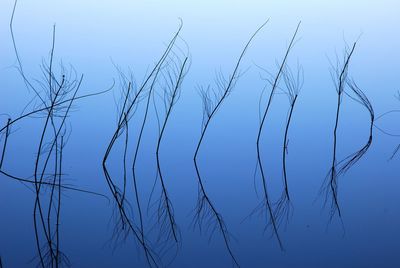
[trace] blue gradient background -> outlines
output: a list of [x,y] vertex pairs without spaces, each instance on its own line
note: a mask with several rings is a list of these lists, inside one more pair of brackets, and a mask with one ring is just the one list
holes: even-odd
[[[332,135],[336,104],[336,93],[330,75],[330,60],[342,55],[345,42],[351,43],[361,35],[349,71],[372,102],[377,115],[400,107],[394,95],[399,88],[400,41],[398,29],[400,4],[396,1],[115,1],[39,1],[19,1],[14,24],[16,41],[25,71],[31,79],[40,77],[39,63],[50,54],[52,24],[57,23],[56,60],[72,65],[85,76],[81,94],[106,89],[117,76],[112,61],[123,68],[132,68],[138,82],[159,56],[182,18],[184,23],[181,35],[189,45],[193,64],[183,84],[181,98],[175,107],[162,144],[161,157],[164,174],[182,236],[182,248],[170,267],[228,267],[232,264],[218,234],[208,244],[208,237],[190,229],[191,215],[197,196],[197,187],[192,158],[200,132],[202,109],[196,86],[212,83],[218,70],[229,76],[243,46],[253,31],[269,17],[270,22],[255,39],[245,57],[241,70],[249,70],[243,75],[211,124],[199,157],[199,164],[208,190],[236,240],[232,240],[233,249],[243,267],[400,267],[400,184],[398,180],[398,159],[387,161],[399,140],[375,131],[373,144],[364,158],[339,180],[339,193],[346,232],[344,236],[337,217],[328,225],[328,214],[317,194],[330,166],[332,147]],[[277,71],[276,60],[281,60],[298,20],[302,21],[298,42],[290,55],[289,64],[293,66],[298,61],[303,65],[305,82],[298,100],[289,135],[288,176],[294,207],[293,217],[281,234],[286,250],[281,252],[274,238],[263,232],[264,220],[257,217],[242,221],[260,201],[255,193],[253,175],[256,159],[255,143],[258,127],[258,100],[266,81],[261,80],[259,65],[273,73]],[[103,199],[72,192],[65,192],[62,211],[61,246],[70,259],[73,267],[141,267],[145,265],[141,250],[137,250],[132,239],[114,249],[107,244],[112,232],[110,220],[112,207]],[[65,169],[68,181],[78,186],[105,193],[107,189],[101,166],[101,160],[116,123],[115,99],[120,98],[117,86],[113,92],[80,101],[70,118],[72,134],[65,151]],[[21,184],[0,176],[0,251],[5,267],[31,267],[29,261],[36,253],[32,217],[34,194]],[[16,61],[9,30],[9,21],[14,1],[1,0],[0,8],[0,112],[16,117],[31,98],[15,68]],[[285,96],[277,95],[272,105],[262,145],[263,159],[271,184],[270,190],[274,201],[279,196],[282,185],[281,149],[288,102]],[[4,168],[25,177],[33,173],[32,159],[42,122],[40,118],[24,121],[10,139],[10,150]],[[345,97],[339,127],[338,153],[340,159],[361,146],[368,139],[369,116],[364,108]],[[156,126],[153,115],[147,127],[139,161],[138,173],[144,199],[147,195],[156,171],[155,159]],[[394,133],[400,133],[398,116],[394,114],[378,121],[379,126]],[[260,189],[259,180],[257,176],[256,188]],[[1,124],[7,119],[1,116]]]

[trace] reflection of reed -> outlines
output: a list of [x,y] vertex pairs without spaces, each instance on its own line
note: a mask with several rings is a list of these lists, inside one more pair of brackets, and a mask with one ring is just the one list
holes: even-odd
[[[156,85],[159,79],[160,71],[161,73],[162,68],[166,68],[168,64],[166,61],[174,46],[182,27],[182,23],[179,28],[168,47],[168,49],[164,55],[162,60],[155,70],[151,78],[151,82],[147,93],[145,110],[140,128],[139,134],[137,139],[133,158],[132,169],[132,174],[134,191],[136,204],[139,218],[140,231],[143,241],[145,238],[145,232],[143,215],[141,203],[139,196],[138,181],[136,169],[137,167],[137,162],[140,148],[146,123],[147,123],[150,105],[152,98],[154,101],[154,93]],[[158,169],[157,171],[157,179],[158,177]]]
[[[375,119],[374,111],[372,105],[366,95],[358,86],[353,79],[348,79],[348,66],[352,55],[356,47],[356,43],[354,43],[350,51],[351,52],[346,52],[346,57],[342,69],[336,68],[333,73],[333,77],[336,73],[337,81],[337,90],[338,98],[337,109],[334,132],[334,144],[332,166],[328,174],[329,181],[329,185],[325,185],[326,199],[325,203],[330,195],[332,195],[330,218],[331,220],[337,211],[339,216],[342,217],[338,199],[338,178],[346,172],[362,158],[368,150],[372,143],[373,135],[373,130]],[[339,121],[341,103],[343,97],[343,93],[366,108],[370,116],[369,135],[367,142],[363,146],[340,161],[336,161],[337,141],[337,132]],[[346,89],[346,85],[350,89],[348,93]],[[327,184],[327,180],[325,184]]]
[[286,88],[285,94],[287,95],[289,102],[289,110],[286,123],[283,143],[282,158],[283,174],[284,188],[282,192],[281,196],[276,205],[274,213],[277,218],[278,227],[284,220],[285,225],[287,224],[292,214],[292,204],[290,198],[288,182],[287,175],[287,161],[286,157],[288,153],[288,149],[289,141],[288,134],[292,118],[293,113],[300,89],[301,89],[303,82],[303,70],[299,65],[295,76],[289,67],[285,67],[282,73],[284,80]]
[[[114,225],[113,239],[117,240],[120,239],[125,240],[131,231],[135,238],[143,249],[150,267],[153,265],[157,266],[158,260],[144,239],[143,241],[139,231],[129,217],[130,206],[129,202],[124,199],[124,195],[118,187],[108,171],[106,163],[113,147],[116,141],[123,131],[128,131],[127,128],[128,117],[129,113],[126,109],[131,91],[131,84],[129,81],[127,88],[123,105],[119,117],[116,130],[108,146],[103,159],[103,170],[106,180],[115,202],[115,210],[113,214],[115,221]],[[133,102],[134,104],[140,93],[136,93]]]
[[[18,53],[13,32],[12,24],[17,1],[15,3],[10,24],[11,32],[15,51],[19,64],[18,69],[26,85],[33,89],[37,97],[46,108],[37,110],[27,114],[32,115],[40,110],[46,112],[45,121],[40,138],[35,161],[34,176],[34,182],[36,196],[34,206],[34,214],[33,212],[35,237],[39,260],[42,267],[64,265],[69,263],[68,258],[60,251],[59,242],[59,234],[60,210],[61,206],[60,195],[58,195],[57,206],[53,207],[55,195],[54,193],[57,186],[60,194],[61,186],[61,181],[56,182],[58,176],[61,176],[61,170],[59,170],[59,137],[64,135],[65,131],[65,122],[73,102],[80,87],[83,76],[78,80],[71,75],[67,73],[66,69],[61,65],[61,78],[58,79],[53,72],[53,62],[55,39],[55,26],[53,30],[52,46],[49,63],[42,62],[42,71],[44,75],[44,82],[38,82],[41,89],[45,91],[42,97],[40,92],[31,82],[26,79]],[[46,220],[44,213],[45,208],[41,190],[42,185],[50,186],[52,194],[48,197],[47,214]],[[54,170],[53,174],[47,172],[52,155],[54,158]],[[52,214],[53,208],[57,216],[54,233],[52,230]],[[9,119],[6,130],[6,138],[8,135],[11,121]],[[69,100],[65,102],[65,106],[59,106],[55,104],[66,100],[67,97]],[[42,247],[40,233],[43,233],[45,243]],[[26,182],[29,180],[20,179],[15,176],[8,176],[14,179]],[[13,123],[27,116],[26,114],[14,120]],[[47,97],[49,104],[46,104]],[[48,131],[49,127],[53,131]]]
[[[17,1],[15,2],[10,22],[10,28],[14,49],[18,64],[17,68],[27,87],[35,92],[35,98],[26,106],[24,110],[28,109],[30,105],[34,105],[32,111],[25,113],[13,120],[9,119],[6,126],[0,129],[0,133],[5,132],[5,143],[3,147],[0,170],[3,166],[6,148],[11,126],[20,120],[34,115],[45,119],[41,132],[34,163],[33,179],[20,178],[1,169],[0,173],[12,179],[34,186],[35,199],[33,213],[34,230],[39,266],[44,267],[70,266],[67,256],[60,250],[60,239],[61,199],[61,189],[68,189],[102,196],[101,194],[64,185],[62,181],[62,154],[66,141],[64,137],[67,131],[66,122],[75,99],[89,97],[100,93],[77,96],[83,77],[77,78],[75,70],[71,67],[69,70],[61,64],[59,68],[61,73],[59,76],[54,73],[53,63],[55,43],[55,26],[53,27],[52,44],[49,62],[43,61],[41,67],[43,78],[34,82],[29,81],[25,75],[14,37],[13,24]],[[50,188],[50,194],[45,195],[47,188]],[[40,100],[38,106],[36,99]]]
[[369,134],[367,142],[357,151],[349,155],[338,163],[338,169],[337,176],[343,175],[347,171],[363,157],[368,150],[372,143],[373,137],[373,129],[375,118],[374,111],[372,105],[369,100],[365,94],[357,85],[353,80],[346,80],[347,84],[351,90],[351,92],[355,95],[354,97],[349,94],[345,92],[351,98],[366,108],[369,114],[370,118],[369,130]]
[[[174,195],[170,195],[166,170],[162,164],[166,134],[172,118],[172,111],[180,96],[182,82],[188,71],[190,63],[189,53],[183,52],[176,44],[182,28],[181,24],[151,71],[146,75],[143,83],[137,87],[130,78],[118,70],[123,84],[121,102],[119,106],[117,123],[103,156],[102,165],[105,180],[112,196],[114,226],[112,239],[125,241],[131,235],[143,253],[149,267],[160,267],[168,249],[180,247],[181,239],[172,202]],[[100,196],[109,199],[105,195],[65,184],[64,161],[65,148],[70,130],[67,126],[67,120],[76,101],[107,92],[111,89],[92,94],[78,95],[84,77],[76,74],[74,68],[68,69],[61,65],[58,69],[54,62],[56,32],[54,26],[49,60],[43,61],[41,68],[43,78],[36,80],[28,79],[25,74],[14,37],[13,22],[17,4],[15,1],[10,23],[11,36],[15,52],[17,68],[26,86],[35,96],[19,117],[8,117],[5,125],[0,127],[0,174],[10,179],[16,180],[33,189],[35,196],[33,211],[34,231],[37,255],[36,259],[41,267],[69,266],[70,262],[66,254],[62,253],[62,243],[61,214],[65,204],[61,196],[64,189]],[[288,170],[288,150],[291,127],[298,103],[298,96],[303,80],[303,72],[300,66],[295,74],[288,68],[287,59],[293,47],[301,24],[299,22],[277,71],[268,82],[272,86],[268,101],[262,115],[257,137],[257,166],[260,170],[263,193],[262,201],[253,213],[260,212],[266,219],[265,228],[271,228],[282,250],[283,246],[279,230],[282,222],[287,223],[292,213],[292,199],[289,188],[290,174]],[[348,78],[348,66],[356,46],[356,42],[352,47],[346,50],[343,60],[333,72],[337,94],[336,114],[333,132],[333,154],[329,172],[322,187],[325,194],[325,203],[331,201],[330,219],[337,213],[342,218],[338,195],[338,180],[366,154],[372,144],[374,122],[381,117],[375,118],[373,107],[366,95],[353,80]],[[194,211],[193,225],[199,227],[200,232],[205,231],[211,237],[216,233],[222,236],[221,243],[226,254],[232,261],[234,266],[239,266],[238,259],[232,248],[231,237],[223,217],[209,193],[198,161],[201,148],[212,120],[239,80],[242,61],[251,43],[260,30],[266,25],[268,20],[254,32],[242,50],[229,77],[219,74],[216,79],[216,87],[201,88],[200,93],[203,104],[203,118],[200,135],[193,156],[193,160],[198,186],[197,201]],[[284,91],[289,100],[289,104],[284,129],[282,156],[283,187],[276,203],[271,200],[268,173],[262,160],[261,141],[266,122],[270,115],[270,106],[277,92],[282,77],[286,87]],[[149,122],[151,101],[153,101],[159,129],[156,142],[155,155],[157,168],[155,182],[160,192],[155,203],[151,204],[154,186],[150,195],[149,206],[156,204],[154,211],[155,221],[153,226],[146,226],[146,216],[143,212],[138,165],[139,151],[143,145],[144,131]],[[12,131],[19,121],[32,117],[41,118],[44,122],[40,129],[32,176],[25,178],[6,171],[8,156],[14,136]],[[338,162],[338,130],[342,111],[341,102],[346,96],[360,104],[368,111],[370,117],[369,136],[359,149]],[[142,100],[145,100],[144,112],[138,127],[138,136],[134,143],[134,151],[130,154],[132,120]],[[122,142],[121,168],[122,177],[113,174],[110,159],[119,142]],[[151,236],[154,229],[158,230],[157,245],[153,245]],[[132,194],[129,189],[130,175],[132,171]],[[158,96],[161,100],[161,106],[155,102]],[[132,155],[131,172],[128,164]],[[0,268],[4,266],[0,255]],[[164,109],[161,117],[160,112],[160,106]],[[400,144],[393,155],[400,149]]]
[[154,87],[158,77],[162,65],[159,65],[155,73],[150,86],[146,101],[146,105],[144,114],[138,138],[137,139],[134,154],[132,166],[132,175],[134,191],[137,209],[138,209],[139,222],[140,232],[143,241],[145,238],[145,233],[143,216],[141,202],[139,196],[138,183],[138,179],[136,174],[136,170],[138,155],[143,135],[144,130],[148,116],[151,98],[152,98]]
[[196,149],[193,160],[196,171],[198,183],[199,184],[197,205],[195,209],[195,214],[194,223],[199,226],[200,230],[206,225],[206,229],[211,231],[210,237],[218,229],[223,237],[224,242],[230,256],[235,265],[239,266],[238,262],[231,249],[229,240],[229,233],[221,215],[216,209],[213,203],[206,192],[200,173],[197,162],[197,158],[202,142],[204,138],[210,122],[222,104],[233,88],[239,77],[239,69],[242,59],[246,52],[251,42],[257,34],[268,22],[268,19],[255,31],[246,44],[237,61],[234,69],[228,80],[225,79],[222,74],[217,78],[217,89],[212,89],[209,87],[205,90],[201,89],[200,93],[203,101],[203,124],[200,137]]
[[355,49],[357,43],[354,43],[349,53],[346,49],[344,62],[342,68],[336,67],[332,75],[336,84],[337,98],[337,102],[335,122],[333,133],[333,154],[331,167],[327,177],[325,188],[326,196],[325,203],[331,194],[331,204],[330,219],[338,212],[339,217],[341,218],[341,212],[338,200],[338,194],[337,190],[338,186],[337,182],[339,174],[337,170],[337,131],[339,123],[340,110],[342,101],[343,93],[345,92],[345,88],[347,79],[348,69],[349,63]]
[[[48,117],[50,109],[52,110],[51,117],[54,122],[54,118],[62,118],[62,112],[67,110],[71,106],[72,102],[105,93],[109,91],[113,88],[113,84],[109,89],[103,91],[71,97],[64,93],[53,101],[51,101],[54,93],[54,88],[60,87],[60,81],[57,80],[52,70],[54,52],[55,36],[55,26],[53,29],[53,39],[51,53],[50,64],[43,63],[42,68],[42,72],[44,76],[44,83],[37,80],[34,80],[39,83],[39,87],[48,91],[43,94],[27,79],[24,70],[19,54],[14,36],[13,23],[17,5],[17,0],[15,0],[10,21],[10,31],[14,50],[18,65],[16,67],[24,82],[28,89],[35,91],[35,96],[28,104],[25,108],[22,114],[14,119],[10,119],[5,126],[0,128],[1,135],[5,135],[5,142],[3,146],[2,156],[0,168],[0,174],[1,174],[9,178],[23,183],[39,185],[54,186],[64,189],[101,196],[108,199],[106,196],[95,192],[50,182],[46,181],[38,181],[36,182],[29,178],[25,178],[13,175],[1,169],[5,155],[8,138],[11,132],[11,127],[23,119],[34,117],[39,118]],[[78,81],[70,81],[68,87],[75,86]],[[65,73],[61,80],[65,80],[66,69],[61,65],[62,72]],[[32,105],[34,106],[31,112],[24,112]],[[46,104],[45,97],[50,97],[50,104]],[[37,97],[40,100],[38,105],[35,101]],[[57,83],[56,87],[54,87],[54,83]],[[82,75],[79,85],[83,77]],[[48,89],[46,85],[50,86]],[[65,84],[63,88],[67,87]]]
[[[163,73],[163,99],[165,110],[165,116],[162,122],[156,148],[157,172],[161,185],[161,195],[159,199],[157,214],[157,219],[161,234],[165,235],[168,241],[170,237],[177,243],[181,240],[177,237],[179,236],[172,205],[169,197],[161,167],[160,156],[159,158],[161,144],[166,127],[171,114],[172,109],[179,97],[182,82],[187,70],[188,57],[185,55],[183,60],[174,54],[175,58],[171,60],[171,64],[167,65],[167,69]],[[158,119],[159,115],[157,115]]]
[[[113,214],[116,221],[114,228],[113,238],[116,240],[121,239],[125,240],[131,231],[135,238],[144,250],[147,262],[150,267],[156,267],[160,266],[160,258],[150,246],[145,235],[143,220],[143,216],[139,198],[139,192],[137,187],[136,164],[138,152],[142,137],[144,127],[146,123],[150,99],[155,84],[161,69],[165,67],[165,63],[168,58],[170,53],[181,30],[182,23],[178,30],[170,41],[167,47],[160,58],[146,78],[142,85],[134,91],[132,87],[132,81],[127,81],[129,80],[126,75],[119,71],[121,79],[123,82],[124,99],[121,107],[116,129],[109,143],[103,158],[103,170],[106,181],[113,196],[116,209]],[[131,210],[131,205],[126,197],[127,191],[127,158],[129,135],[129,127],[130,120],[135,112],[144,92],[148,94],[146,108],[135,150],[132,168],[133,183],[136,203],[139,215],[140,227],[137,227],[132,218],[129,214]],[[125,132],[123,155],[123,186],[121,191],[117,185],[117,183],[108,170],[107,165],[108,159],[117,139]],[[171,213],[172,219],[172,211],[168,209],[167,213]],[[171,226],[172,229],[175,233],[175,226]],[[148,84],[151,84],[147,93]]]
[[[65,74],[62,75],[61,81],[57,80],[52,72],[52,61],[53,53],[51,53],[50,63],[48,68],[49,74],[49,95],[51,104],[41,135],[37,152],[34,175],[36,194],[34,212],[35,234],[38,241],[37,218],[37,213],[39,213],[40,220],[48,243],[50,252],[44,255],[48,257],[51,256],[51,264],[54,260],[57,266],[59,259],[55,258],[61,256],[57,253],[55,253],[52,245],[54,242],[52,238],[50,226],[51,207],[53,203],[53,195],[55,187],[54,184],[51,188],[51,192],[48,209],[47,229],[45,226],[40,196],[41,187],[41,183],[44,179],[49,160],[54,149],[55,161],[53,178],[53,184],[56,182],[58,166],[58,156],[59,152],[58,147],[58,140],[61,133],[65,133],[64,125],[70,109],[82,82],[83,76],[78,80],[69,81]],[[69,102],[64,114],[61,118],[61,122],[56,127],[54,111],[54,104],[58,98],[62,98],[72,92],[73,95],[70,102]],[[54,137],[51,143],[50,148],[46,148],[45,142],[45,138],[50,127],[52,128]],[[42,161],[41,156],[46,153],[46,150],[48,150],[47,156],[44,161],[42,170],[40,173],[39,170],[40,162]],[[44,256],[40,253],[40,245],[38,245],[39,255],[42,265]],[[53,36],[53,49],[54,47],[54,34]],[[55,82],[52,85],[51,81]]]
[[[279,67],[279,69],[272,83],[272,88],[269,97],[268,102],[263,114],[258,132],[256,146],[257,144],[257,160],[262,180],[263,192],[263,200],[253,213],[260,210],[265,210],[268,223],[267,226],[272,225],[273,231],[278,241],[280,247],[283,251],[283,247],[278,231],[278,225],[276,219],[280,215],[274,215],[274,210],[270,201],[267,186],[267,180],[266,176],[261,159],[260,145],[260,141],[262,132],[264,125],[273,97],[278,86],[279,81],[285,66],[287,58],[294,44],[295,39],[301,22],[299,22],[288,47],[286,51],[285,55]],[[277,210],[277,212],[281,212],[283,210]]]
[[[4,140],[1,156],[0,163],[0,170],[1,170],[3,163],[6,152],[7,145],[9,134],[10,136],[10,126],[11,118],[8,118],[7,123],[5,127]],[[1,134],[1,130],[0,132]]]

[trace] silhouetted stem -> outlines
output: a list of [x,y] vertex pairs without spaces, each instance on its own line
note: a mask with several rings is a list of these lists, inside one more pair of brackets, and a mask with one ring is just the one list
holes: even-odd
[[11,118],[9,118],[7,122],[5,136],[3,147],[0,163],[0,170],[1,170],[3,163],[6,151],[7,144],[9,135],[10,133],[9,129],[11,120]]
[[256,145],[257,145],[257,159],[260,170],[262,181],[264,197],[264,201],[268,211],[269,216],[273,229],[273,231],[278,241],[281,250],[284,250],[283,245],[278,232],[278,228],[271,204],[269,198],[266,175],[263,166],[261,159],[260,146],[260,141],[261,135],[266,118],[276,89],[281,75],[286,62],[287,58],[292,47],[299,28],[301,23],[299,22],[291,40],[281,64],[280,65],[277,75],[275,77],[269,97],[268,102],[263,114],[258,133]]
[[[267,20],[255,31],[246,44],[241,53],[237,61],[233,71],[231,75],[227,85],[224,89],[223,94],[215,106],[210,113],[202,129],[200,137],[194,155],[193,160],[200,189],[199,190],[201,194],[198,198],[199,198],[198,203],[197,213],[196,217],[201,217],[201,216],[206,208],[203,204],[204,200],[211,210],[213,215],[217,221],[218,227],[222,234],[225,246],[227,250],[235,265],[239,267],[239,264],[231,249],[229,241],[228,233],[224,224],[221,215],[217,211],[207,194],[204,186],[202,180],[198,166],[197,161],[197,157],[202,143],[206,133],[211,120],[229,93],[233,86],[237,78],[237,74],[241,61],[247,50],[251,42],[260,30],[267,24],[269,20]],[[197,221],[201,221],[198,218]]]
[[336,165],[337,143],[337,130],[338,128],[340,111],[342,95],[344,89],[346,77],[346,74],[348,67],[350,59],[355,49],[356,43],[354,43],[350,52],[348,55],[343,67],[340,73],[338,84],[337,95],[337,104],[335,122],[333,133],[333,152],[331,172],[330,181],[330,187],[333,197],[334,204],[335,208],[338,212],[339,217],[341,218],[341,212],[340,207],[338,202],[337,189],[337,180]]
[[[39,109],[36,109],[30,112],[24,114],[12,120],[5,126],[1,128],[0,129],[0,133],[7,129],[7,127],[12,125],[25,118],[44,111],[47,111],[52,107],[44,105],[44,107]],[[114,85],[112,85],[109,89],[95,93],[87,94],[75,97],[74,101],[85,98],[102,94],[107,92],[111,90]],[[54,103],[53,108],[53,109],[62,105],[63,104],[71,102],[71,98],[65,100]]]
[[145,112],[144,115],[140,130],[135,149],[133,162],[132,165],[132,173],[134,190],[139,217],[141,235],[143,240],[145,239],[144,234],[144,229],[142,209],[141,207],[138,189],[136,171],[136,165],[141,142],[145,126],[147,119],[150,103],[151,98],[153,94],[153,92],[154,86],[157,80],[158,75],[161,69],[161,65],[159,65],[154,75],[152,83],[151,83],[146,102]]
[[168,195],[161,169],[159,154],[160,147],[164,132],[174,104],[176,96],[182,80],[184,73],[185,66],[188,58],[186,57],[183,62],[180,71],[179,75],[177,79],[175,87],[173,91],[172,95],[166,115],[166,116],[161,129],[157,144],[156,152],[157,166],[158,174],[160,179],[162,190],[163,196],[164,198],[170,226],[175,242],[178,242],[177,231],[176,223],[173,214],[173,210]]
[[286,196],[289,201],[290,199],[289,190],[288,185],[286,167],[286,158],[288,142],[288,133],[292,116],[294,108],[298,95],[295,95],[295,96],[291,105],[285,129],[284,140],[284,149],[282,153],[283,173],[284,177],[285,189]]

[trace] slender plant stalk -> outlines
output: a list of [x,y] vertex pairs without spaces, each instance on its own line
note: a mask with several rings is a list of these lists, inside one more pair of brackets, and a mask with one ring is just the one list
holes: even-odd
[[134,190],[139,217],[140,231],[143,241],[145,238],[144,236],[145,234],[143,219],[143,215],[141,205],[138,188],[137,182],[136,167],[138,156],[138,154],[140,147],[143,134],[146,123],[150,105],[150,101],[152,97],[155,84],[157,80],[159,72],[160,72],[162,65],[159,65],[154,75],[152,83],[151,83],[146,102],[146,105],[144,114],[138,138],[136,144],[132,166],[132,174]]
[[[58,175],[58,142],[59,141],[55,140],[55,148],[54,152],[55,157],[54,162],[55,162],[54,167],[53,181],[53,185],[51,188],[50,196],[49,201],[47,215],[47,229],[50,236],[50,242],[49,247],[53,250],[53,245],[54,243],[52,235],[51,217],[52,212],[54,195],[56,186],[55,188],[54,184],[56,183]],[[53,255],[52,261],[57,264],[57,252],[52,250]],[[52,124],[55,131],[55,127],[53,123]]]
[[[54,129],[55,132],[53,141],[50,148],[44,163],[40,177],[39,182],[43,181],[43,177],[53,150],[56,145],[61,132],[65,124],[66,119],[70,110],[75,96],[80,88],[81,83],[83,79],[82,75],[74,91],[72,99],[67,108],[61,120],[60,124],[57,129]],[[49,249],[49,253],[46,254],[48,258],[48,254],[52,263],[55,257],[51,235],[51,230],[45,227],[43,218],[43,214],[40,202],[39,193],[40,195],[41,184],[39,183],[37,189],[37,193],[35,203],[35,207],[39,212],[40,220],[42,223],[44,231],[47,241]],[[38,151],[39,151],[37,159],[37,163],[35,167],[35,179],[37,173],[38,163],[42,148],[40,146]],[[44,133],[46,132],[48,119],[47,119],[43,130],[40,145],[42,142]],[[49,114],[50,122],[52,122],[53,114],[53,109],[49,109]],[[55,93],[53,102],[54,104],[59,94],[59,89]],[[59,84],[61,88],[65,83],[65,77],[63,74],[63,81]],[[37,227],[35,222],[35,234],[37,231]],[[36,210],[34,210],[34,217],[36,214]],[[41,259],[41,263],[44,261]]]
[[[62,108],[62,105],[66,104],[74,100],[74,101],[85,98],[105,93],[112,89],[113,84],[109,89],[95,93],[87,94],[75,97],[74,99],[70,98],[63,100],[58,101],[52,104],[52,108],[49,106],[45,105],[45,107],[28,112],[20,116],[13,120],[9,120],[9,122],[5,126],[0,129],[0,133],[5,131],[7,139],[9,134],[10,127],[18,122],[23,119],[45,111],[49,111],[50,109],[54,110],[56,108]],[[56,183],[46,182],[47,181],[36,182],[29,179],[18,177],[8,173],[1,169],[2,166],[0,165],[0,174],[1,174],[7,177],[23,183],[33,184],[37,184],[49,186],[53,186],[67,190],[77,191],[78,192],[90,194],[106,198],[109,201],[108,197],[102,194],[91,191],[65,185],[61,185]]]
[[129,125],[127,119],[128,119],[126,114],[124,114],[125,126],[125,140],[124,144],[123,161],[123,191],[121,199],[121,204],[123,204],[125,200],[126,195],[127,181],[127,154],[129,139]]
[[207,104],[210,100],[206,93],[203,93],[203,101],[205,106],[206,120],[202,129],[200,137],[194,155],[193,160],[196,172],[199,188],[199,192],[196,210],[195,221],[201,229],[203,224],[204,217],[210,217],[216,221],[219,230],[222,234],[225,246],[234,264],[239,267],[239,264],[232,251],[229,240],[229,234],[222,217],[213,204],[206,191],[200,173],[197,161],[198,154],[207,130],[210,123],[217,111],[232,89],[238,77],[238,71],[242,60],[251,42],[260,30],[267,24],[269,20],[267,20],[255,31],[246,44],[241,53],[238,59],[228,82],[226,86],[223,90],[223,94],[219,99],[217,103],[212,110],[208,110],[211,106]]
[[337,175],[340,176],[346,172],[362,158],[368,150],[372,143],[373,137],[373,130],[375,118],[374,111],[372,105],[369,100],[365,94],[357,85],[353,80],[347,80],[347,84],[351,90],[355,94],[355,98],[351,96],[345,92],[348,96],[366,108],[369,114],[370,118],[369,130],[369,134],[367,142],[358,150],[345,158],[338,163],[338,170]]
[[291,121],[295,105],[298,95],[295,95],[294,99],[290,106],[288,118],[286,124],[284,138],[284,144],[282,152],[282,161],[283,171],[284,189],[280,199],[277,203],[274,214],[277,218],[278,226],[281,220],[279,216],[280,216],[288,221],[291,215],[291,210],[292,206],[290,197],[289,190],[287,175],[287,164],[288,144],[288,134]]
[[107,168],[107,161],[113,147],[124,127],[126,128],[134,108],[137,104],[142,93],[145,89],[149,81],[163,64],[172,48],[182,27],[182,23],[160,58],[141,86],[134,95],[133,99],[129,103],[128,101],[131,89],[131,83],[129,83],[128,89],[121,112],[116,129],[111,139],[104,155],[102,164],[103,166],[103,170],[107,183],[116,203],[119,213],[119,219],[122,230],[126,229],[132,231],[136,239],[142,247],[145,253],[148,265],[151,267],[159,267],[159,262],[158,258],[153,251],[148,245],[141,231],[137,229],[131,221],[125,210],[123,201],[121,203],[121,195]]
[[[43,108],[36,109],[30,112],[23,114],[15,119],[11,120],[10,119],[9,126],[10,126],[25,118],[30,117],[41,112],[47,111],[51,108],[45,104]],[[95,93],[87,94],[75,97],[74,101],[85,98],[98,95],[103,94],[109,91],[113,88],[114,84],[109,88],[109,89]],[[54,102],[53,108],[59,108],[59,109],[63,108],[62,105],[71,102],[72,98],[67,98],[69,99],[62,100],[55,103]],[[0,129],[0,133],[4,131],[5,131],[8,126],[7,125],[1,128]]]
[[7,145],[8,139],[10,132],[10,125],[11,119],[10,117],[7,121],[5,133],[5,137],[4,141],[3,148],[1,156],[0,165],[0,170],[1,170],[5,156]]
[[[102,194],[95,192],[78,188],[72,187],[65,185],[61,185],[57,183],[55,184],[50,182],[42,181],[43,182],[38,182],[38,184],[46,186],[55,186],[62,189],[67,190],[79,192],[93,195],[97,196],[102,197],[110,201],[108,197]],[[18,177],[8,173],[2,170],[0,170],[0,174],[1,174],[9,178],[22,183],[26,183],[30,185],[34,185],[36,183],[30,179]]]
[[283,181],[284,187],[282,191],[281,196],[276,205],[274,214],[276,217],[279,226],[284,219],[285,225],[286,225],[292,215],[292,204],[290,195],[288,179],[287,172],[287,160],[289,140],[289,130],[291,123],[294,110],[299,93],[303,83],[303,69],[298,65],[297,75],[295,77],[289,67],[284,68],[283,73],[282,73],[286,87],[286,91],[284,92],[287,96],[289,101],[289,108],[287,117],[283,142],[282,157],[283,177]]
[[[341,220],[341,211],[339,206],[338,197],[337,180],[361,159],[366,153],[372,144],[373,136],[373,131],[375,119],[374,111],[372,105],[367,97],[354,81],[347,78],[347,70],[351,55],[353,53],[355,46],[355,42],[352,49],[348,55],[340,77],[339,89],[341,89],[341,96],[344,93],[357,102],[366,108],[370,116],[369,133],[368,139],[364,145],[359,149],[346,157],[340,161],[336,161],[336,150],[334,150],[334,158],[335,162],[333,162],[330,172],[328,173],[330,181],[325,190],[327,195],[332,193],[331,219],[337,211]],[[355,98],[345,91],[345,85],[347,85],[355,95]],[[338,119],[336,118],[335,131],[337,131]],[[336,146],[336,132],[334,138],[334,146]],[[340,115],[337,112],[337,118]]]
[[178,242],[177,226],[174,218],[172,205],[169,198],[166,187],[164,178],[162,174],[159,153],[162,140],[172,109],[176,101],[178,95],[178,91],[181,85],[183,78],[185,74],[185,69],[188,58],[186,56],[180,68],[179,74],[175,83],[175,86],[172,93],[169,103],[164,121],[161,128],[160,134],[158,139],[156,151],[156,155],[158,175],[161,183],[163,199],[161,201],[163,206],[165,206],[171,231],[175,242]]
[[[58,191],[58,198],[57,207],[56,212],[57,210],[56,217],[56,266],[57,268],[60,262],[59,260],[60,256],[60,247],[59,228],[60,222],[61,202],[61,189],[59,186]],[[61,184],[62,176],[62,168],[63,154],[64,140],[64,136],[61,136],[60,148],[59,163],[58,182],[60,184]]]
[[257,145],[257,159],[260,170],[262,181],[263,190],[264,198],[262,205],[261,203],[261,208],[265,207],[267,211],[267,215],[269,215],[269,221],[272,226],[275,235],[278,241],[281,250],[284,250],[282,242],[278,232],[278,226],[276,220],[276,215],[274,215],[272,205],[269,198],[266,175],[263,166],[261,159],[260,144],[260,140],[264,124],[276,89],[282,73],[285,66],[288,55],[292,48],[297,34],[300,26],[301,22],[299,22],[294,33],[289,45],[287,49],[284,57],[281,63],[277,74],[275,77],[269,97],[268,102],[263,114],[258,133],[256,145]]
[[285,129],[284,140],[284,149],[282,153],[283,172],[284,176],[285,189],[285,193],[287,197],[288,200],[290,200],[289,190],[287,177],[286,164],[286,157],[288,150],[288,133],[291,121],[291,120],[295,105],[298,95],[295,95],[293,102],[291,104],[289,114],[286,125]]
[[337,131],[339,123],[340,109],[341,107],[342,97],[347,78],[347,72],[350,60],[356,46],[356,42],[355,42],[347,56],[338,78],[337,93],[337,104],[335,122],[333,133],[333,150],[332,165],[329,174],[329,191],[332,196],[331,219],[337,211],[340,218],[341,218],[341,211],[338,200],[337,189],[337,178],[338,176],[336,168],[337,164]]
[[[34,176],[36,195],[34,206],[33,220],[34,222],[35,236],[37,248],[40,260],[41,267],[45,267],[45,263],[44,256],[42,252],[42,248],[40,244],[39,231],[37,223],[37,214],[39,211],[39,218],[42,225],[44,234],[46,238],[48,244],[51,245],[51,240],[50,235],[46,227],[44,218],[43,211],[40,200],[40,186],[39,181],[42,181],[41,178],[39,180],[39,165],[40,159],[42,152],[44,140],[47,128],[48,125],[53,112],[54,106],[53,107],[54,102],[57,98],[63,86],[65,81],[63,76],[61,84],[56,93],[53,100],[47,115],[40,139],[38,147],[37,154],[34,171]],[[52,252],[49,253],[53,256]]]

